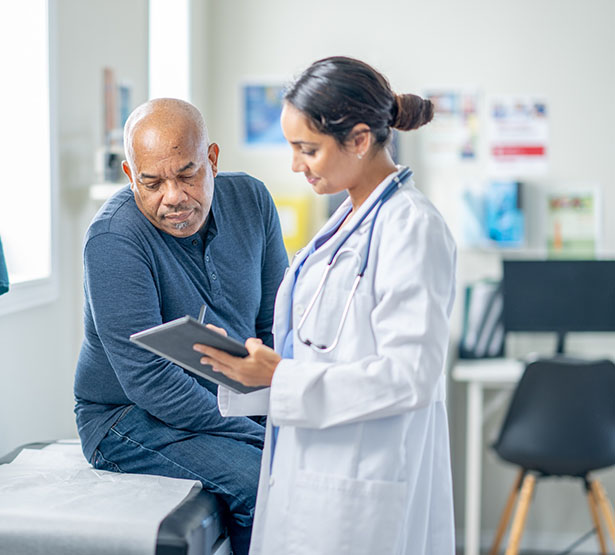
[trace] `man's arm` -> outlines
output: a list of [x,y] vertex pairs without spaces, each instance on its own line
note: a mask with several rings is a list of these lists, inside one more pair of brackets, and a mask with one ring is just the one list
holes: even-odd
[[133,333],[162,323],[160,301],[164,292],[158,289],[154,275],[156,271],[144,248],[122,235],[106,232],[91,238],[86,245],[84,253],[86,302],[90,303],[95,326],[106,355],[126,395],[130,401],[170,426],[195,431],[232,430],[233,423],[220,417],[215,396],[178,366],[139,347],[129,341],[129,336]]

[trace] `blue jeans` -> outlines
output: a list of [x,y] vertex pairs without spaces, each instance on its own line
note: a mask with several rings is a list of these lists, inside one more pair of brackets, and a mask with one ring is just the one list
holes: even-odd
[[229,533],[234,554],[241,555],[248,553],[264,437],[264,427],[249,418],[245,418],[245,430],[226,433],[197,433],[170,427],[138,407],[131,405],[124,410],[95,450],[91,463],[97,469],[120,472],[161,475],[171,477],[199,480],[205,490],[213,493],[228,507],[231,517],[228,523]]

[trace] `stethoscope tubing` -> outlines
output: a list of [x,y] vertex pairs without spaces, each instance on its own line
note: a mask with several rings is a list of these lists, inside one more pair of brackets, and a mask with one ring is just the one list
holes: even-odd
[[[393,177],[392,181],[378,197],[360,219],[346,234],[334,250],[326,266],[318,286],[303,314],[297,326],[297,336],[302,343],[321,353],[331,352],[338,344],[343,326],[347,318],[351,303],[360,281],[364,274],[367,266],[375,223],[380,210],[385,202],[400,188],[406,178],[412,175],[412,171],[406,167],[397,175]],[[338,257],[342,253],[341,249],[348,239],[359,227],[374,208],[376,208],[367,239],[365,255],[346,301],[334,339],[330,346],[318,345],[307,339],[301,338],[301,329],[312,310],[326,283],[329,273]]]
[[412,171],[406,167],[397,175],[393,177],[392,181],[371,205],[369,209],[365,212],[355,225],[351,228],[340,242],[331,256],[328,265],[330,266],[338,252],[350,237],[359,227],[376,206],[379,206],[373,220],[368,239],[366,254],[365,259],[361,267],[360,273],[363,274],[367,265],[367,261],[371,244],[371,239],[373,232],[374,224],[379,211],[382,206],[401,186],[404,180],[412,174]]

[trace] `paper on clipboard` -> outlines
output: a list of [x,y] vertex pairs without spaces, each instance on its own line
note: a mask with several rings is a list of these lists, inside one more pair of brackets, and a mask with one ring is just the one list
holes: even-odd
[[212,369],[211,365],[203,365],[200,361],[202,355],[192,349],[195,343],[201,343],[224,351],[235,356],[244,357],[249,354],[242,343],[208,328],[190,316],[185,316],[177,319],[131,335],[130,340],[142,347],[173,362],[188,371],[205,378],[217,384],[222,385],[237,393],[247,393],[264,388],[246,386]]

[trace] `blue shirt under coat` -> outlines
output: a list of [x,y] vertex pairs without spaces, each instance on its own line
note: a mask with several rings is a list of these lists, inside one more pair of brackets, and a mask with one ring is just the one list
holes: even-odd
[[258,337],[271,347],[274,298],[288,263],[276,210],[271,197],[262,183],[244,173],[221,173],[216,177],[212,205],[207,223],[200,232],[185,238],[176,238],[154,227],[140,211],[128,186],[109,199],[94,218],[86,234],[84,248],[85,334],[77,366],[74,388],[78,431],[87,460],[125,406],[135,404],[171,427],[194,431],[232,431],[235,419],[221,417],[217,405],[217,386],[130,342],[131,334],[189,314],[197,318],[202,304],[207,304],[205,322],[227,329],[228,335],[243,342],[247,337]]
[[[344,221],[350,213],[351,207],[344,211],[328,231],[324,232],[321,236],[317,237],[306,257],[296,269],[291,294],[291,301],[288,308],[292,311],[294,295],[294,289],[304,264],[307,259],[319,248],[335,235]],[[294,330],[291,326],[285,333],[281,356],[283,358],[290,359],[294,358]],[[271,465],[273,465],[274,454],[279,430],[277,426],[272,426],[271,459]],[[287,321],[294,326],[295,324],[290,316]]]

